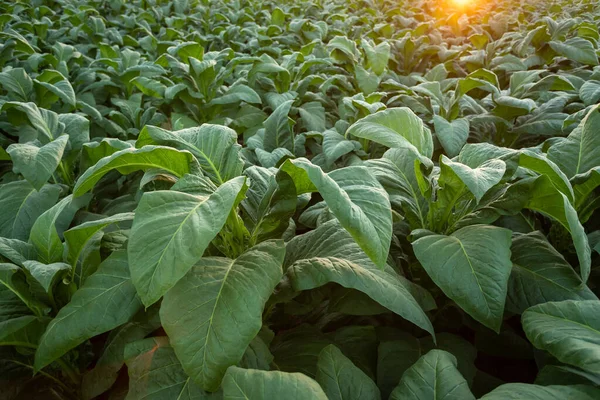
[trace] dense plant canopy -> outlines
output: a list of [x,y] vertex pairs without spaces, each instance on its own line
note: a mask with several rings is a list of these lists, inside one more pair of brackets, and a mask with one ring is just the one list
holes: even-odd
[[304,1],[218,0],[30,0],[0,2],[0,399],[69,399],[185,400],[198,399],[489,400],[591,400],[600,398],[600,254],[600,5],[596,0],[519,1],[483,0],[472,6],[437,0],[308,0]]

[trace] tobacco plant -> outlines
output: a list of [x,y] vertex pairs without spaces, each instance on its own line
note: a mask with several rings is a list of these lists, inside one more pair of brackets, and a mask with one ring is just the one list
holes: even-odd
[[438,0],[391,1],[341,0],[282,1],[144,0],[41,0],[0,3],[0,381],[5,399],[344,399],[476,399],[600,399],[600,301],[598,297],[600,174],[600,9],[596,1],[482,2],[468,9]]

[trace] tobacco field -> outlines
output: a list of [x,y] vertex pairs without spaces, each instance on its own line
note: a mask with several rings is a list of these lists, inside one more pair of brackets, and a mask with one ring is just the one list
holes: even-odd
[[282,0],[0,0],[0,400],[474,400],[600,400],[600,15],[600,3],[594,0]]

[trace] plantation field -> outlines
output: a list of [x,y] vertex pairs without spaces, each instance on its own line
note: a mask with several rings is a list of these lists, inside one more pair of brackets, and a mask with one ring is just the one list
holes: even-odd
[[34,0],[0,1],[0,400],[441,400],[600,400],[600,22],[600,3],[594,0],[508,1],[497,0]]

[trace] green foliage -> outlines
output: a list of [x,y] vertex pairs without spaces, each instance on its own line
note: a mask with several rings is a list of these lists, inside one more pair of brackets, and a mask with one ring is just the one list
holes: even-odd
[[151,399],[341,399],[559,399],[588,400],[600,398],[600,302],[598,298],[600,254],[600,9],[596,1],[484,1],[460,8],[450,0],[373,1],[355,0],[264,1],[170,0],[45,0],[31,1],[0,2],[0,380],[4,399]]

